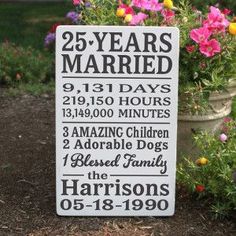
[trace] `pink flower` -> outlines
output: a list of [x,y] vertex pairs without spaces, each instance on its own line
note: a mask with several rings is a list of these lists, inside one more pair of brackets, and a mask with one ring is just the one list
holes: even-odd
[[229,130],[228,123],[230,123],[234,120],[233,119],[229,117],[225,117],[223,121],[223,123],[221,127],[222,133],[223,131],[226,135],[227,134]]
[[222,17],[223,17],[221,11],[217,8],[213,6],[211,6],[210,9],[210,13],[208,14],[207,19],[211,22],[221,21]]
[[143,13],[140,12],[136,15],[134,15],[130,23],[128,24],[133,25],[137,25],[143,22],[143,21],[149,16]]
[[201,43],[200,46],[200,52],[206,56],[207,57],[212,57],[217,53],[221,52],[221,48],[219,42],[217,40],[213,39],[209,40],[211,41],[206,41]]
[[174,19],[175,15],[174,11],[167,9],[163,9],[161,12],[162,16],[164,17],[164,21],[168,23],[169,23]]
[[161,11],[163,9],[163,5],[162,3],[158,3],[158,0],[148,0],[150,1],[146,1],[148,2],[145,9],[147,10],[154,11]]
[[210,12],[207,17],[207,21],[206,19],[203,23],[203,25],[206,27],[212,32],[215,33],[221,32],[225,32],[225,29],[229,26],[229,22],[225,17],[225,16],[218,8],[211,6],[210,8]]
[[161,11],[163,8],[163,4],[158,2],[158,0],[132,0],[133,7],[134,6],[140,8],[141,8],[152,11]]
[[226,142],[228,138],[227,135],[226,136],[223,132],[219,137],[220,141],[223,143],[225,143]]
[[195,41],[197,43],[201,43],[207,40],[209,40],[207,39],[211,36],[211,32],[205,27],[202,27],[198,29],[193,29],[190,33],[190,35],[191,39]]
[[187,45],[186,48],[187,52],[190,53],[194,52],[195,50],[195,46],[193,45]]
[[73,0],[73,5],[75,5],[75,6],[80,4],[81,2],[81,0]]
[[132,5],[139,8],[142,8],[145,3],[145,0],[132,0]]
[[229,123],[233,121],[234,120],[230,117],[225,117],[223,121],[225,123]]

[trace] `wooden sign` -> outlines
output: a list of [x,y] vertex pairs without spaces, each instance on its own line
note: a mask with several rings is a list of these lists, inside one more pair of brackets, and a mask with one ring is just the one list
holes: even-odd
[[165,27],[128,27],[106,26],[61,26],[57,28],[56,43],[56,177],[57,211],[58,215],[79,216],[169,216],[174,214],[175,202],[176,146],[177,124],[178,65],[179,51],[179,32],[177,28]]

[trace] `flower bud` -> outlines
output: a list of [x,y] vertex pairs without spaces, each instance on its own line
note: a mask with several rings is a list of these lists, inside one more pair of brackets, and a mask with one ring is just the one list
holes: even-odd
[[173,7],[173,1],[171,0],[164,0],[163,4],[165,8],[170,9],[174,8]]
[[208,159],[204,157],[200,157],[202,158],[197,159],[195,163],[200,166],[206,165],[208,163]]
[[202,185],[196,185],[195,190],[200,193],[201,192],[205,191],[205,187]]
[[224,133],[220,135],[219,138],[222,143],[225,143],[226,142],[228,138],[227,135],[225,135]]
[[236,23],[230,23],[229,28],[229,33],[232,35],[236,35]]
[[127,14],[125,17],[125,19],[124,19],[126,23],[132,22],[131,21],[133,17],[131,14]]
[[116,12],[116,16],[119,17],[124,17],[125,13],[125,9],[123,8],[118,8]]

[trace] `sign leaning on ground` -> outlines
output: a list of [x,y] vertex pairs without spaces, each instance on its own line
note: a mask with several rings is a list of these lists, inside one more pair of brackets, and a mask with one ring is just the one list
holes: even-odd
[[127,27],[105,26],[62,26],[57,29],[56,42],[56,171],[57,211],[58,215],[83,216],[169,216],[174,214],[175,200],[176,144],[177,128],[177,107],[179,40],[179,32],[177,28],[163,27]]

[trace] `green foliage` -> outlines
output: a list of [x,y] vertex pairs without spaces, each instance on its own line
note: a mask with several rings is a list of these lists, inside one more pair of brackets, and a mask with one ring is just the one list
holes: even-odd
[[193,0],[191,1],[193,5],[197,7],[198,9],[202,10],[206,9],[209,5],[214,5],[219,4],[221,8],[222,7],[223,7],[234,10],[235,12],[236,8],[236,1],[234,0],[204,0],[206,1],[198,0]]
[[7,90],[5,92],[8,96],[15,97],[26,94],[30,94],[34,96],[38,96],[44,94],[53,94],[55,90],[55,82],[53,81],[48,82],[50,83],[42,83],[24,84],[20,84],[16,87],[11,87]]
[[91,1],[92,7],[90,8],[84,8],[83,11],[83,20],[86,25],[120,25],[123,23],[122,22],[116,15],[116,9],[118,5],[116,0],[93,0]]
[[195,87],[194,88],[192,83],[186,82],[185,86],[183,87],[184,86],[179,87],[179,97],[178,110],[180,114],[191,114],[198,115],[205,114],[206,112],[209,108],[209,101],[208,103],[209,94],[203,92],[203,89],[200,83],[195,83]]
[[[236,122],[227,118],[221,129],[227,135],[227,139],[224,143],[220,137],[220,133],[214,135],[207,133],[201,133],[194,136],[196,144],[200,151],[200,156],[195,162],[192,157],[185,157],[183,161],[178,165],[177,174],[178,183],[185,185],[189,190],[192,193],[200,199],[208,204],[211,203],[211,210],[215,213],[215,217],[225,217],[236,210],[236,137]],[[199,184],[202,188],[200,192],[198,188]]]
[[51,61],[53,61],[48,57],[46,57],[41,53],[36,50],[29,47],[27,48],[20,47],[10,43],[4,43],[0,45],[0,83],[9,86],[16,86],[20,84],[24,84],[27,83],[31,84],[36,83],[43,83],[49,81],[52,77],[52,65]]
[[73,9],[72,3],[68,1],[58,3],[54,2],[47,2],[43,3],[35,2],[27,3],[22,2],[6,3],[7,2],[2,3],[0,2],[0,43],[7,40],[16,44],[26,47],[30,46],[39,50],[43,50],[43,42],[45,34],[53,23],[60,22],[63,20],[65,15],[69,9]]
[[236,119],[236,96],[233,101],[232,108],[232,114],[231,114],[234,119]]

